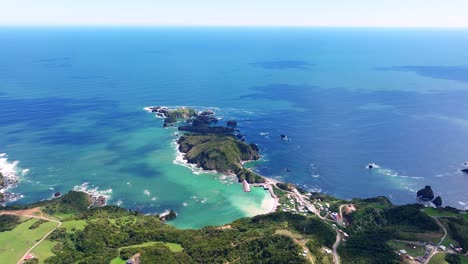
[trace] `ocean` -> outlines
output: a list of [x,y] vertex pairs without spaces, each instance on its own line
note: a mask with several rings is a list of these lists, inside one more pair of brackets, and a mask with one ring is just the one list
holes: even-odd
[[[160,120],[142,109],[148,105],[189,106],[198,109],[213,109],[223,120],[236,119],[247,141],[259,144],[263,158],[253,169],[265,176],[293,183],[311,191],[319,191],[345,199],[387,196],[396,204],[416,203],[415,191],[430,184],[436,195],[441,195],[445,205],[468,209],[468,175],[460,172],[468,158],[468,30],[420,29],[258,28],[84,28],[74,27],[40,28],[0,27],[0,154],[0,167],[15,168],[20,181],[11,191],[23,195],[16,203],[26,203],[49,198],[58,191],[63,193],[87,183],[84,187],[97,190],[109,196],[109,203],[148,213],[160,213],[168,209],[174,209],[179,215],[171,224],[183,228],[197,228],[208,225],[221,225],[242,217],[268,212],[271,206],[269,195],[260,187],[247,194],[230,177],[191,169],[180,162],[174,143],[174,129],[164,129]],[[370,170],[365,167],[370,162],[376,162],[380,168]],[[281,134],[287,135],[291,140],[281,140]]]

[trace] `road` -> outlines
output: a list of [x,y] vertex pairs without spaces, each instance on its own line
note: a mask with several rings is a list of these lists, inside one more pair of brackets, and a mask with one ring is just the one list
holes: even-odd
[[332,249],[333,253],[333,259],[335,264],[339,264],[340,263],[340,259],[339,255],[337,251],[338,248],[342,238],[341,239],[341,234],[337,231],[336,241],[335,242]]
[[[315,206],[306,201],[296,188],[293,188],[293,192],[291,194],[298,198],[306,207],[308,210],[312,212],[325,222],[326,224],[331,225],[326,219],[326,218],[321,216],[319,211],[317,210]],[[338,248],[341,241],[341,235],[336,227],[332,226],[333,228],[336,232],[336,240],[333,246],[332,253],[333,251],[333,256],[334,264],[340,264],[340,258],[338,254],[337,249]]]
[[444,231],[444,235],[439,242],[435,247],[435,248],[431,253],[427,259],[425,263],[429,263],[430,259],[436,254],[437,254],[439,250],[438,251],[439,246],[440,246],[447,235],[447,231],[443,224],[441,223],[437,217],[430,216],[436,221],[436,222],[443,230]]
[[[45,235],[37,242],[30,248],[28,250],[18,261],[17,264],[19,264],[23,263],[24,258],[35,248],[41,243],[54,231],[58,228],[61,227],[62,223],[61,222],[57,220],[44,217],[42,211],[38,208],[34,208],[32,209],[25,210],[11,211],[6,211],[0,212],[0,215],[12,215],[25,217],[32,218],[40,219],[57,223],[58,225],[52,230]],[[34,215],[35,213],[39,213],[41,215]]]

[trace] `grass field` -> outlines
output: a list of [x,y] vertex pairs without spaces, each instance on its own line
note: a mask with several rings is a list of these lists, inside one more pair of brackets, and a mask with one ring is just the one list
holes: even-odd
[[420,246],[416,246],[416,248],[413,248],[413,246],[409,245],[406,243],[394,241],[391,241],[387,244],[396,250],[400,250],[403,249],[407,251],[409,256],[415,257],[419,256],[423,256],[425,251],[424,247]]
[[447,254],[440,253],[442,254],[438,254],[434,255],[428,263],[429,264],[448,264],[447,260],[446,262],[445,259],[445,255]]
[[34,229],[28,229],[31,225],[40,219],[30,219],[18,225],[14,230],[2,232],[0,234],[0,259],[2,263],[16,263],[31,246],[32,246],[45,235],[52,230],[58,225],[53,222],[48,222],[41,224],[38,228]]
[[112,264],[126,264],[126,261],[121,259],[118,257],[114,259],[109,263]]
[[[119,250],[131,248],[136,248],[147,247],[152,246],[158,244],[162,244],[169,248],[172,252],[180,252],[184,250],[180,244],[173,243],[153,242],[147,242],[141,244],[123,247],[119,248]],[[111,263],[109,264],[125,264],[126,262],[118,257],[109,262]]]
[[445,210],[437,208],[433,208],[429,207],[428,208],[424,208],[423,211],[427,214],[431,216],[438,217],[462,217],[466,220],[468,221],[468,214],[461,214],[457,213],[449,212]]
[[51,241],[47,240],[45,240],[37,246],[32,252],[32,253],[35,257],[39,259],[39,263],[41,264],[44,263],[44,260],[54,255],[51,251],[53,247],[58,243],[56,242]]
[[[432,257],[428,264],[447,264],[449,263],[445,260],[445,256],[448,254],[441,253],[440,254],[436,254],[436,255]],[[463,256],[460,256],[462,264],[468,264],[468,258]]]
[[75,233],[75,231],[80,230],[84,230],[84,229],[86,226],[86,221],[84,220],[74,220],[70,221],[62,222],[62,228],[66,228],[66,232],[70,234]]
[[403,232],[399,232],[398,235],[398,239],[412,241],[418,241],[431,242],[435,244],[439,242],[443,235],[442,233],[428,233],[430,232],[425,233],[421,233]]

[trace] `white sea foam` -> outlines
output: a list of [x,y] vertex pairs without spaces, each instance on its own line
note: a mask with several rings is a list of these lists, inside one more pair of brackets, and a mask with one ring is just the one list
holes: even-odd
[[176,141],[174,141],[171,143],[174,148],[176,152],[175,159],[174,157],[173,163],[179,165],[183,166],[190,169],[192,173],[198,175],[202,173],[209,174],[220,174],[216,171],[212,170],[213,171],[204,170],[196,165],[194,164],[188,163],[188,161],[184,159],[184,153],[183,153],[178,149],[178,145]]
[[378,167],[374,167],[374,170],[383,175],[392,177],[407,178],[420,179],[424,179],[424,177],[417,177],[411,176],[411,177],[406,175],[402,175],[397,172],[393,170],[388,168]]
[[73,190],[76,191],[87,193],[92,199],[96,199],[100,197],[104,197],[105,199],[105,203],[111,199],[112,189],[103,190],[99,190],[99,187],[93,186],[95,185],[90,186],[88,182],[82,183],[84,184],[74,186]]
[[181,204],[185,207],[188,206],[188,203],[185,202]]
[[145,189],[144,191],[143,191],[145,195],[150,196],[151,195],[150,191]]
[[4,195],[6,202],[10,202],[15,201],[24,197],[20,194],[17,194],[9,191],[10,189],[15,188],[17,184],[21,179],[24,176],[29,172],[29,169],[21,169],[18,165],[20,161],[15,161],[9,162],[7,153],[0,153],[0,172],[3,176],[5,185],[4,187],[0,188],[0,192]]
[[154,201],[158,198],[156,197],[152,197],[151,200]]

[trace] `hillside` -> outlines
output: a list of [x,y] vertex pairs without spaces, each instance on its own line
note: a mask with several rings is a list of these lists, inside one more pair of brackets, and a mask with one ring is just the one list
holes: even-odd
[[[468,237],[466,217],[454,208],[442,209],[425,208],[419,205],[394,206],[384,197],[368,199],[355,199],[351,201],[356,211],[348,212],[343,209],[344,219],[333,219],[330,212],[349,206],[349,202],[316,193],[303,195],[306,203],[320,208],[315,215],[311,213],[305,214],[294,212],[279,212],[241,219],[221,227],[207,227],[197,230],[180,230],[164,223],[158,216],[146,215],[114,206],[94,207],[88,209],[89,199],[85,193],[71,192],[60,198],[23,206],[12,206],[8,212],[13,215],[15,210],[24,209],[47,212],[46,217],[60,219],[60,227],[50,234],[38,250],[32,252],[41,263],[125,263],[126,260],[137,257],[143,263],[337,263],[334,256],[341,259],[341,263],[406,263],[406,256],[424,254],[424,246],[408,246],[412,243],[426,243],[427,247],[434,247],[442,237],[443,233],[437,222],[442,221],[448,231],[446,240],[441,241],[444,246],[453,243],[465,246]],[[48,221],[34,221],[28,222],[27,218],[0,214],[0,241],[21,233],[29,226],[29,232],[33,233]],[[281,208],[291,208],[289,197],[298,191],[294,189],[288,191],[275,189],[281,200]],[[464,255],[452,253],[445,258],[466,261]],[[10,244],[0,245],[0,257],[5,253]],[[398,251],[404,248],[408,250],[407,255],[397,255]],[[333,255],[330,250],[337,246],[339,254]],[[27,248],[26,244],[18,248]],[[440,253],[435,256],[446,256]]]
[[260,176],[243,168],[242,161],[257,160],[261,157],[260,156],[257,151],[252,148],[252,146],[234,138],[234,136],[217,134],[209,134],[207,135],[184,135],[179,138],[178,142],[180,151],[185,153],[185,159],[190,163],[194,164],[206,170],[215,170],[224,173],[233,173],[237,175],[239,181],[247,180],[250,183],[261,183],[265,180]]

